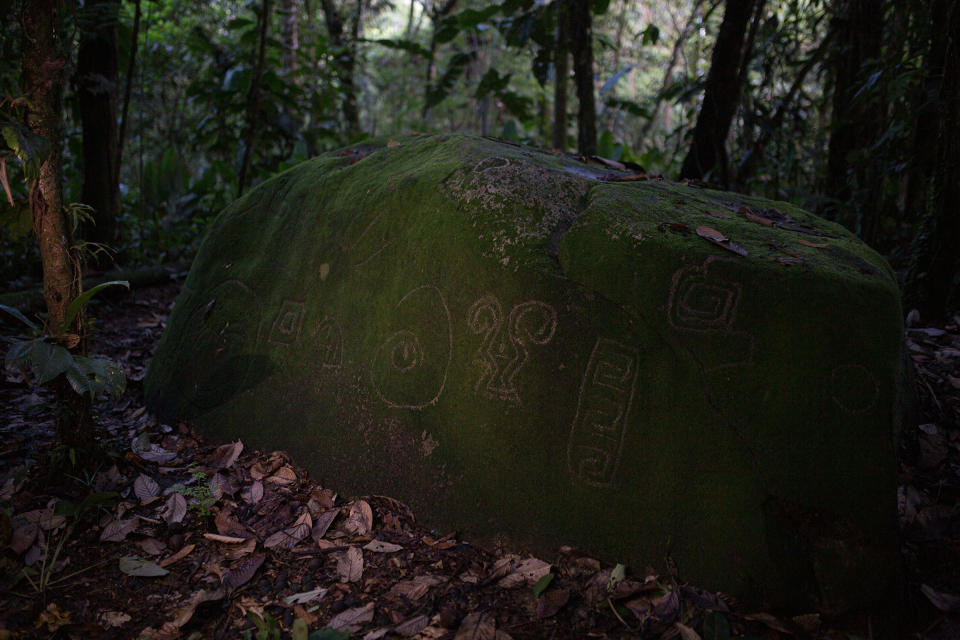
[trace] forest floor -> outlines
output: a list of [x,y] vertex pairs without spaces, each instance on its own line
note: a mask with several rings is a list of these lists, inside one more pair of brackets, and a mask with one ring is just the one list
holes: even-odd
[[0,638],[148,638],[368,639],[404,637],[499,640],[529,638],[794,638],[916,637],[932,639],[960,637],[960,317],[946,326],[909,328],[908,345],[918,373],[919,415],[901,433],[899,499],[905,579],[903,607],[882,619],[863,615],[831,620],[809,611],[744,610],[735,598],[682,583],[682,576],[604,564],[566,548],[547,560],[484,550],[450,533],[423,528],[404,504],[387,496],[339,496],[335,487],[320,487],[287,453],[252,451],[237,443],[209,443],[188,424],[159,425],[143,407],[142,378],[180,286],[174,283],[142,289],[99,306],[95,351],[121,361],[128,377],[128,392],[118,401],[106,397],[97,403],[103,443],[109,456],[98,468],[75,471],[67,453],[55,441],[50,393],[7,371],[0,393]]

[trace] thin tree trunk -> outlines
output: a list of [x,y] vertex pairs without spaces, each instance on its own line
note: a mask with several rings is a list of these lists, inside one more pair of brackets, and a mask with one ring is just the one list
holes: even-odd
[[135,11],[134,22],[131,37],[131,48],[126,73],[122,112],[117,143],[117,181],[119,185],[119,172],[121,164],[125,140],[126,125],[128,120],[128,112],[131,96],[137,51],[141,18],[141,0],[135,0]]
[[928,70],[929,74],[941,78],[938,98],[939,132],[936,144],[937,150],[935,167],[928,207],[912,249],[912,261],[907,278],[906,306],[917,308],[927,320],[937,320],[960,308],[960,216],[957,211],[957,204],[960,200],[960,37],[960,7],[949,0],[934,0],[931,7],[932,38],[928,60],[937,67]]
[[834,71],[834,86],[830,137],[824,191],[836,204],[825,211],[831,217],[838,218],[852,228],[859,226],[856,217],[844,214],[838,207],[855,200],[854,186],[861,190],[866,189],[869,181],[861,162],[853,167],[850,162],[851,152],[871,146],[880,132],[882,113],[878,101],[855,97],[866,79],[865,72],[870,62],[878,59],[881,53],[881,39],[883,24],[883,0],[847,0],[839,9],[830,28],[835,32],[834,40],[835,48],[831,65]]
[[[81,336],[79,315],[71,328],[63,327],[68,305],[78,293],[79,279],[72,250],[71,228],[64,212],[62,197],[62,149],[61,112],[65,70],[68,63],[69,41],[64,41],[57,0],[35,0],[21,10],[21,81],[24,94],[28,100],[27,124],[34,133],[44,137],[49,142],[50,153],[39,169],[39,177],[30,181],[28,187],[34,234],[37,238],[43,269],[43,290],[48,314],[47,325],[50,336],[76,349],[80,341],[69,336]],[[94,443],[90,403],[87,396],[74,393],[62,375],[55,384],[58,411],[56,425],[59,438],[66,446],[77,449],[89,449]]]
[[247,129],[244,140],[245,144],[238,180],[238,196],[243,194],[250,165],[252,149],[256,140],[256,133],[260,108],[260,84],[264,66],[268,27],[270,16],[270,0],[263,0],[261,8],[258,55],[248,98],[247,121]]
[[554,112],[552,134],[552,147],[558,150],[565,151],[567,147],[568,111],[567,89],[569,72],[569,13],[568,0],[557,0],[557,26],[554,68],[555,72],[554,93]]
[[570,10],[573,62],[579,107],[578,112],[578,152],[584,156],[596,155],[597,136],[596,129],[596,106],[594,96],[592,34],[590,0],[572,0]]
[[297,0],[283,0],[283,5],[280,10],[281,16],[281,28],[282,54],[281,61],[283,71],[289,74],[296,71],[298,67],[299,27],[297,4]]
[[433,78],[436,62],[436,53],[438,46],[436,39],[436,34],[437,24],[440,19],[452,12],[459,0],[446,0],[443,5],[436,7],[431,7],[429,11],[429,15],[431,22],[431,37],[427,62],[425,73],[424,92],[424,104],[422,114],[422,118],[425,125],[430,109],[430,96],[433,90]]
[[336,58],[336,71],[341,91],[341,108],[347,128],[348,137],[352,137],[360,131],[359,117],[354,79],[355,62],[353,44],[347,42],[344,27],[343,19],[333,0],[321,0],[330,41],[338,51]]
[[[120,199],[118,180],[117,96],[118,90],[117,26],[120,4],[118,0],[90,0],[84,5],[76,75],[78,104],[82,130],[82,139],[84,179],[81,200],[94,209],[95,226],[86,232],[87,240],[114,246],[119,235]],[[113,262],[106,252],[96,252],[97,266],[103,268]]]
[[[710,69],[706,80],[703,101],[696,123],[690,148],[682,166],[680,179],[702,179],[719,165],[722,171],[726,164],[725,141],[739,101],[742,78],[740,72],[742,60],[749,55],[743,51],[747,25],[755,4],[753,0],[727,0],[724,17],[713,50]],[[727,175],[719,175],[719,182],[726,186],[728,180]]]

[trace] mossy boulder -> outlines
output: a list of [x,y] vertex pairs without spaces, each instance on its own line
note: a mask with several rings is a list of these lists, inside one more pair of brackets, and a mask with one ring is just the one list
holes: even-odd
[[675,564],[681,578],[749,600],[833,610],[881,605],[895,590],[898,563],[893,439],[902,332],[898,287],[886,262],[842,228],[784,203],[652,179],[510,144],[466,136],[422,135],[325,154],[267,181],[230,206],[213,222],[173,312],[146,381],[147,404],[163,419],[186,418],[220,438],[291,451],[323,482],[353,494],[386,493],[408,502],[419,516],[446,532],[455,528],[475,540],[498,540],[551,557],[560,544],[637,567]]

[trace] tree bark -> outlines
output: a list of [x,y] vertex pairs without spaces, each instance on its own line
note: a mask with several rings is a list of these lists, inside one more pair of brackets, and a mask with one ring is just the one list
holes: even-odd
[[299,28],[297,0],[283,0],[283,5],[280,10],[281,18],[281,35],[282,47],[281,62],[283,71],[287,73],[295,72],[298,68]]
[[270,18],[270,0],[263,0],[261,7],[258,55],[248,98],[247,121],[244,150],[238,180],[238,197],[243,194],[250,165],[252,149],[255,143],[257,126],[259,120],[260,102],[260,84],[264,66],[268,27]]
[[[78,104],[82,129],[82,140],[84,179],[81,200],[94,209],[95,226],[86,233],[87,240],[108,245],[115,245],[119,237],[120,197],[118,178],[117,96],[118,90],[117,26],[120,4],[118,0],[89,0],[84,6],[76,75]],[[103,269],[113,261],[106,252],[96,252],[97,266]]]
[[[834,79],[830,135],[824,191],[834,202],[823,211],[827,216],[841,221],[849,227],[857,229],[866,240],[870,241],[872,233],[857,223],[865,222],[869,225],[875,211],[868,211],[864,220],[858,220],[857,214],[843,204],[852,202],[871,187],[864,161],[851,164],[851,153],[868,147],[876,141],[881,130],[882,109],[878,101],[856,95],[867,78],[865,71],[869,69],[869,63],[878,59],[881,53],[881,40],[883,25],[883,0],[845,0],[838,9],[832,23],[834,49],[831,63]],[[861,194],[854,193],[854,188],[865,191]],[[861,209],[871,208],[861,201]]]
[[722,172],[718,180],[724,187],[727,183],[725,141],[739,101],[741,88],[741,63],[750,53],[743,51],[747,25],[756,0],[727,0],[724,16],[714,47],[705,87],[703,100],[694,130],[691,145],[680,172],[680,179],[702,179],[719,166]]
[[330,41],[338,51],[336,58],[336,72],[340,83],[341,95],[341,108],[347,128],[348,137],[352,137],[360,132],[360,128],[356,92],[354,81],[355,57],[354,43],[348,42],[344,30],[344,24],[343,19],[333,0],[321,0]]
[[931,5],[932,36],[928,61],[935,66],[926,73],[940,78],[940,88],[937,101],[939,120],[939,130],[936,142],[936,165],[931,183],[929,204],[912,249],[912,260],[906,282],[906,300],[908,308],[917,308],[927,321],[945,318],[960,307],[960,218],[956,206],[960,199],[960,37],[960,7],[949,0],[935,0]]
[[569,13],[568,0],[557,0],[557,26],[554,61],[555,80],[554,85],[554,102],[552,136],[552,147],[558,150],[565,151],[567,147],[568,111],[567,90],[569,71]]
[[141,0],[135,0],[135,11],[134,22],[131,37],[131,48],[127,66],[121,119],[119,129],[117,148],[117,184],[119,184],[119,172],[122,161],[128,112],[132,90],[132,84],[135,68],[141,18]]
[[579,105],[578,112],[578,152],[584,156],[596,155],[597,138],[596,127],[596,106],[594,96],[592,34],[590,0],[570,0],[571,39],[576,87]]
[[431,37],[429,49],[429,54],[425,71],[424,94],[424,102],[422,114],[422,118],[425,126],[430,110],[430,96],[433,89],[433,78],[436,62],[436,52],[438,48],[438,44],[436,38],[437,24],[439,20],[453,11],[457,4],[458,0],[446,0],[441,6],[431,6],[428,10],[431,23]]
[[[34,233],[37,238],[43,269],[43,289],[47,312],[47,328],[52,338],[78,347],[77,342],[68,338],[69,334],[80,335],[80,315],[75,319],[72,327],[63,327],[68,305],[78,293],[79,278],[73,253],[71,228],[65,214],[62,199],[62,164],[61,113],[65,71],[68,64],[69,40],[62,35],[62,18],[58,10],[59,0],[34,0],[21,10],[21,81],[23,93],[28,100],[27,124],[33,132],[45,138],[49,142],[50,153],[39,169],[39,177],[30,181],[28,186]],[[54,385],[58,408],[56,425],[59,438],[64,445],[78,449],[90,449],[94,443],[89,397],[74,393],[62,375]]]

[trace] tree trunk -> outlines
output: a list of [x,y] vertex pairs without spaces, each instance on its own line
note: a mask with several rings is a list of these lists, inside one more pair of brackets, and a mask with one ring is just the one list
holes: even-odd
[[141,0],[135,0],[135,11],[134,22],[131,37],[131,48],[127,66],[122,111],[117,144],[117,183],[119,186],[119,172],[122,161],[129,107],[132,90],[132,84],[135,68],[141,18]]
[[459,0],[446,0],[440,7],[432,7],[428,9],[431,22],[431,37],[427,62],[425,73],[424,94],[424,104],[422,113],[422,117],[425,127],[430,108],[430,96],[433,90],[433,75],[435,70],[436,60],[436,53],[438,46],[436,39],[437,24],[440,19],[452,12]]
[[597,136],[596,129],[596,106],[594,96],[592,34],[590,0],[570,0],[571,37],[575,80],[579,105],[578,114],[578,152],[584,156],[596,155]]
[[[88,240],[108,245],[115,245],[119,235],[120,197],[118,181],[117,97],[118,91],[117,24],[120,4],[118,0],[89,0],[82,9],[81,30],[76,76],[78,105],[82,128],[84,180],[81,199],[94,209],[95,226],[85,234]],[[96,252],[97,267],[104,268],[113,262],[106,252]]]
[[238,180],[238,197],[244,193],[251,158],[252,149],[255,143],[257,126],[259,120],[260,92],[260,83],[264,67],[268,28],[270,17],[270,0],[262,0],[259,30],[259,43],[257,60],[248,97],[247,120],[247,128],[244,140],[244,150]]
[[743,50],[747,24],[755,4],[754,0],[727,0],[724,17],[713,50],[710,69],[706,80],[703,100],[694,130],[690,148],[682,166],[680,179],[702,179],[720,166],[721,174],[713,180],[725,186],[728,181],[725,170],[726,162],[725,141],[739,101],[741,88],[741,63],[750,53]]
[[[55,340],[72,342],[75,349],[78,343],[68,338],[69,333],[79,336],[79,315],[70,328],[63,327],[69,303],[77,296],[79,279],[72,250],[71,228],[65,215],[62,199],[62,160],[61,119],[62,95],[70,42],[62,33],[62,18],[58,11],[59,0],[34,0],[21,10],[21,80],[23,92],[29,103],[27,123],[31,130],[49,141],[50,153],[40,168],[39,177],[28,184],[33,227],[38,243],[43,269],[43,285],[48,331]],[[54,386],[58,405],[57,432],[62,444],[77,449],[89,449],[95,444],[88,396],[74,393],[64,378],[60,377]]]
[[360,128],[356,92],[354,83],[355,53],[353,43],[348,43],[344,30],[344,24],[343,19],[333,0],[322,0],[322,4],[330,42],[338,52],[336,58],[336,71],[341,91],[341,107],[347,129],[348,137],[352,137],[360,132]]
[[569,15],[568,0],[557,0],[557,29],[554,62],[555,77],[554,90],[554,112],[552,132],[552,147],[558,150],[565,151],[567,147],[567,133],[568,125],[567,108],[567,90],[569,70]]
[[957,211],[957,204],[960,200],[960,37],[960,7],[950,0],[934,0],[931,6],[932,39],[928,61],[937,66],[926,73],[941,78],[938,98],[939,132],[936,140],[937,160],[932,181],[928,207],[913,246],[912,261],[907,277],[906,296],[907,307],[920,309],[921,317],[931,320],[941,319],[960,308],[960,216]]
[[280,9],[281,19],[281,30],[282,52],[281,62],[283,71],[289,74],[296,71],[298,67],[297,53],[299,46],[299,28],[297,0],[283,0],[283,4]]
[[[878,59],[881,53],[881,40],[883,25],[883,0],[846,0],[840,6],[831,26],[834,33],[833,42],[835,46],[831,63],[834,79],[831,123],[824,191],[834,202],[823,211],[827,216],[836,219],[857,230],[869,241],[872,233],[863,229],[858,218],[856,211],[844,206],[866,195],[872,186],[864,161],[851,163],[851,153],[871,146],[881,131],[882,105],[866,96],[856,96],[867,78],[865,71],[870,68],[869,63]],[[869,219],[875,218],[873,210],[865,213]]]

